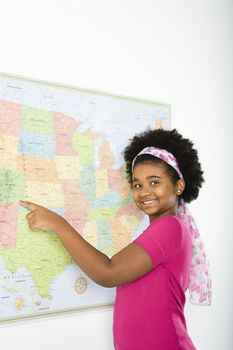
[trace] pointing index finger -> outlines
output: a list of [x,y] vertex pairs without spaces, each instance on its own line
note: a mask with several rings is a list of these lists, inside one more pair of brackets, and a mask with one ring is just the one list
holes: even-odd
[[34,210],[38,208],[38,205],[37,204],[26,201],[20,201],[19,204],[31,210]]

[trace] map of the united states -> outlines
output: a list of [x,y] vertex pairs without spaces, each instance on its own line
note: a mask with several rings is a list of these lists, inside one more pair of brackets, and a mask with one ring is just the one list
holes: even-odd
[[[23,88],[19,92],[14,90],[13,98],[0,98],[0,320],[20,316],[29,316],[37,313],[84,306],[90,303],[95,305],[113,299],[112,295],[108,297],[104,288],[95,286],[73,262],[70,256],[53,233],[29,229],[25,217],[28,211],[19,205],[19,200],[26,200],[40,204],[60,214],[88,241],[98,249],[110,256],[128,244],[134,235],[140,232],[141,214],[132,203],[129,186],[125,178],[123,162],[119,163],[109,136],[113,130],[86,126],[84,116],[71,116],[55,106],[51,108],[43,108],[35,103],[24,103]],[[6,87],[11,91],[20,85],[11,85],[7,82]],[[107,123],[113,127],[117,121],[113,120]],[[119,139],[119,148],[123,146]],[[154,122],[157,118],[151,117]],[[104,119],[98,123],[104,123]]]

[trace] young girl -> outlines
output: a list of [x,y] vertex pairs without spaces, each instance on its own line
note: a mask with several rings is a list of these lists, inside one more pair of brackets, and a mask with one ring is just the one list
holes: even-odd
[[125,150],[126,172],[132,189],[133,199],[137,207],[149,216],[150,224],[139,237],[122,250],[110,258],[100,252],[83,239],[81,235],[74,230],[65,219],[53,212],[36,204],[22,201],[19,203],[32,210],[26,216],[31,229],[42,229],[51,230],[56,234],[75,261],[85,273],[97,283],[106,287],[118,287],[114,309],[114,344],[116,350],[191,350],[196,349],[188,335],[184,316],[185,292],[189,286],[192,302],[199,304],[210,304],[211,286],[209,275],[208,265],[201,240],[193,219],[189,214],[185,203],[196,199],[203,181],[203,172],[199,163],[197,153],[191,141],[184,138],[174,129],[170,131],[164,130],[148,130],[141,134],[135,136]]

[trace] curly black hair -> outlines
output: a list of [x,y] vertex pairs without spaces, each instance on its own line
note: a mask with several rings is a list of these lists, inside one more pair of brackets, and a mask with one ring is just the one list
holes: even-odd
[[[147,130],[134,136],[130,141],[129,145],[124,149],[124,157],[126,164],[126,174],[128,182],[132,185],[132,163],[137,154],[143,149],[150,146],[166,150],[174,155],[177,160],[185,182],[185,189],[180,197],[184,199],[185,202],[189,203],[198,197],[199,191],[204,181],[203,172],[198,158],[198,154],[197,150],[193,148],[193,142],[190,140],[183,137],[176,129],[168,130],[159,129],[155,130],[147,129]],[[155,157],[145,154],[136,158],[135,164],[145,162],[163,162],[174,184],[179,178],[179,177],[175,170],[171,166]]]

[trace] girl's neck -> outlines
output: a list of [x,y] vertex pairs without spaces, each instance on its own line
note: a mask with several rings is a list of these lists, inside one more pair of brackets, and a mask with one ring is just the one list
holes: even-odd
[[151,223],[156,220],[162,217],[174,215],[175,217],[177,214],[178,206],[178,202],[176,205],[171,208],[170,208],[166,211],[160,214],[156,215],[157,214],[149,216],[150,223]]

